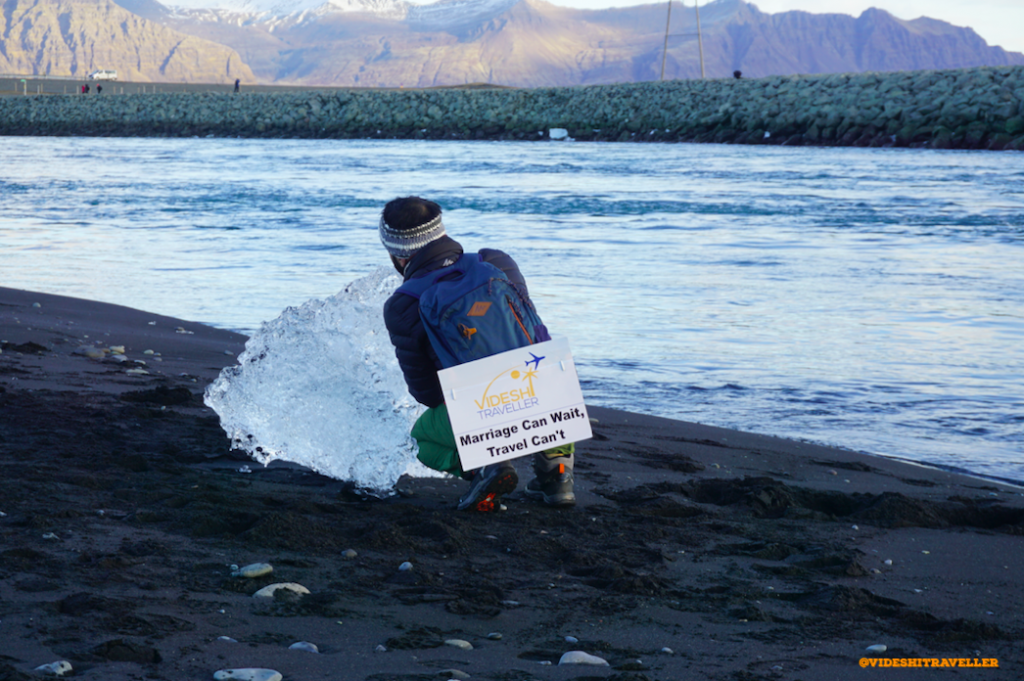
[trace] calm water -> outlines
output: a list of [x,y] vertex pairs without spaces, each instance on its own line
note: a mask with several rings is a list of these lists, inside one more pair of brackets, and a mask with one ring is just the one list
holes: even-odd
[[690,145],[656,145],[191,139],[0,138],[0,281],[2,285],[108,301],[248,332],[289,306],[328,296],[387,261],[374,230],[381,205],[397,195],[423,194],[444,206],[449,232],[471,249],[500,246],[519,261],[545,321],[572,342],[589,403],[804,439],[1024,481],[1024,154],[903,150],[803,149]]

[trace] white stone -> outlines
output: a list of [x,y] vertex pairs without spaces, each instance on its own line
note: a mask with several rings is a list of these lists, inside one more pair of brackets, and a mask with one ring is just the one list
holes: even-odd
[[438,675],[443,678],[449,679],[449,681],[464,681],[470,679],[471,675],[459,669],[446,669],[441,671]]
[[381,653],[386,652],[387,652],[387,648],[383,645],[382,644],[378,644],[375,648],[375,652]]
[[310,594],[310,590],[298,583],[276,583],[262,588],[255,593],[252,597],[259,598],[273,598],[276,591],[283,589],[289,590],[299,594]]
[[153,350],[151,349],[146,349],[148,350],[144,350],[143,353],[145,355],[153,355],[155,354]]
[[553,128],[549,130],[549,135],[550,139],[555,140],[565,140],[568,136],[568,130],[561,128]]
[[105,350],[91,346],[82,346],[75,350],[73,354],[83,355],[92,359],[100,359],[104,358],[106,354]]
[[671,655],[675,653],[674,652],[671,648],[667,647],[663,647],[660,652]]
[[413,569],[413,566],[411,562],[406,561],[402,563],[399,567],[399,571],[408,571]]
[[578,643],[579,641],[576,637],[570,636],[565,636],[564,640],[569,643]]
[[240,668],[232,669],[220,670],[214,673],[214,680],[219,681],[282,681],[283,677],[281,673],[271,669],[261,668]]
[[303,641],[299,641],[289,646],[289,649],[295,650],[299,650],[307,652],[315,653],[319,653],[319,649],[315,644],[308,642]]
[[865,649],[867,652],[876,653],[883,653],[887,651],[887,646],[882,644],[877,644],[879,645],[874,645],[870,646]]
[[342,554],[343,557],[347,559],[352,559],[358,556],[356,551],[352,549],[346,549]]
[[109,350],[111,354],[120,355],[125,355],[125,346],[110,346]]
[[267,563],[255,563],[239,568],[233,568],[232,577],[257,578],[273,573],[273,567]]
[[492,632],[487,635],[488,640],[501,640],[503,637],[501,633],[496,632]]
[[592,655],[582,651],[569,651],[562,655],[558,663],[560,666],[563,665],[577,664],[599,666],[608,666],[608,662],[602,658]]
[[33,308],[41,308],[41,304],[37,302],[34,302],[32,305]]
[[892,566],[893,565],[893,561],[890,559],[888,559],[884,561],[884,564],[888,566]]
[[124,373],[135,375],[147,375],[150,373],[144,369],[138,368],[132,368],[134,369],[129,369]]
[[57,676],[61,676],[73,670],[72,666],[69,661],[62,660],[51,663],[42,665],[34,669],[36,671]]
[[221,636],[216,640],[232,643],[237,643],[237,640],[232,638],[228,636]]
[[460,639],[449,639],[445,641],[445,645],[462,649],[463,650],[472,650],[473,648],[472,644],[467,641]]

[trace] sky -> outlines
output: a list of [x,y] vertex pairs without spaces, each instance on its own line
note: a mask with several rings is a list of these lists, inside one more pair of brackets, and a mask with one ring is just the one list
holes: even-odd
[[[901,19],[913,19],[923,16],[943,20],[958,26],[970,26],[991,45],[997,45],[1010,51],[1024,52],[1024,0],[796,0],[747,0],[766,13],[775,13],[793,10],[801,10],[816,13],[839,13],[857,16],[870,7],[880,8]],[[555,5],[591,9],[642,4],[650,4],[652,0],[547,0]],[[683,0],[684,6],[693,7],[695,0]],[[709,0],[699,0],[702,7]]]

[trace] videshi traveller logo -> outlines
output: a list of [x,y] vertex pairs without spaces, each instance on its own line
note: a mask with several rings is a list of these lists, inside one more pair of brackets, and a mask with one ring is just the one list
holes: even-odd
[[541,406],[540,399],[537,395],[537,387],[535,383],[543,356],[538,356],[530,352],[530,359],[525,361],[525,369],[520,369],[518,365],[509,368],[496,375],[487,385],[479,399],[474,399],[481,420],[486,420]]

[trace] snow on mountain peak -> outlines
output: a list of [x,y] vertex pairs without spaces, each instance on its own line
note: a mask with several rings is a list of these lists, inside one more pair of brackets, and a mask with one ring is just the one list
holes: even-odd
[[207,13],[219,14],[259,16],[264,20],[308,13],[319,16],[337,12],[346,13],[366,13],[389,19],[407,19],[420,24],[435,24],[439,26],[500,14],[517,4],[520,0],[442,0],[426,5],[412,4],[406,0],[168,0],[167,5],[173,11],[197,16]]
[[408,14],[409,4],[403,0],[170,0],[167,4],[171,9],[188,12],[209,11],[278,17],[282,17],[317,10],[318,14],[334,12],[363,12],[385,17],[402,18]]
[[409,8],[408,19],[414,23],[434,25],[440,27],[476,19],[496,16],[508,10],[521,0],[440,0],[431,4],[423,5],[414,5]]

